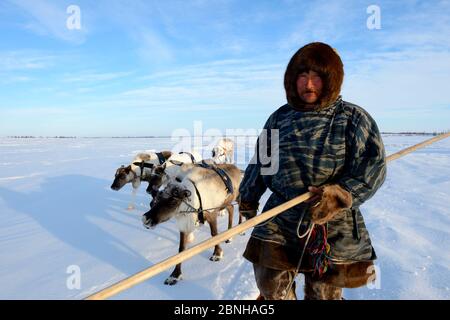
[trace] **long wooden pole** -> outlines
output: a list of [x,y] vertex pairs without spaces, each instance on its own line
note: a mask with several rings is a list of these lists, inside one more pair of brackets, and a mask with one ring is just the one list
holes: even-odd
[[[98,292],[87,297],[86,300],[101,300],[109,298],[142,282],[169,268],[190,258],[222,242],[281,213],[282,212],[295,206],[310,198],[312,194],[307,192],[288,201],[234,227],[209,239],[202,242],[195,246],[173,256],[142,271],[120,281]],[[400,151],[391,155],[386,158],[387,162],[392,161],[411,152],[441,140],[450,136],[450,132],[436,136],[430,139]]]
[[450,132],[448,132],[434,137],[423,142],[417,144],[413,146],[407,148],[388,156],[386,159],[386,163],[397,159],[403,156],[416,150],[424,147],[434,143],[445,138],[450,137]]

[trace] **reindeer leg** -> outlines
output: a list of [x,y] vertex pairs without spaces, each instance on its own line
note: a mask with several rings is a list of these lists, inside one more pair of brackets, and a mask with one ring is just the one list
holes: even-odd
[[146,193],[147,193],[153,196],[153,192],[152,192],[153,190],[152,185],[149,183],[146,189]]
[[[175,266],[175,267],[173,271],[169,277],[165,280],[164,284],[169,285],[175,285],[178,281],[182,279],[181,263],[180,263]],[[185,250],[186,246],[187,235],[185,233],[181,232],[180,233],[180,237],[179,252],[181,252]]]
[[[213,237],[218,234],[217,221],[217,213],[211,213],[213,214],[208,214],[208,221],[210,228],[212,238]],[[223,257],[223,251],[220,246],[219,244],[215,246],[215,247],[213,255],[210,258],[211,261],[218,261],[222,259]]]
[[150,193],[152,197],[152,200],[150,202],[150,208],[152,208],[155,202],[156,197],[158,192],[159,191],[152,188],[151,193]]
[[129,207],[126,209],[130,211],[135,209],[135,205],[137,190],[136,188],[133,188],[132,191],[131,201],[129,205],[127,206]]
[[[232,228],[234,212],[234,207],[232,205],[228,205],[226,208],[226,209],[228,212],[228,229],[230,229]],[[232,242],[232,238],[225,240],[226,243],[230,243]]]

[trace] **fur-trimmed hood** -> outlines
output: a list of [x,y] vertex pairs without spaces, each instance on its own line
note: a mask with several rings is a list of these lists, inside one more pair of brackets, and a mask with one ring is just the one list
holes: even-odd
[[[288,103],[295,108],[300,110],[311,109],[317,110],[325,108],[333,103],[338,98],[340,93],[344,75],[343,64],[339,56],[335,50],[327,44],[319,42],[313,42],[301,48],[294,54],[289,63],[285,72],[284,85],[286,91],[286,95]],[[319,98],[318,103],[313,107],[302,101],[298,95],[296,83],[299,73],[310,70],[315,71],[321,76],[323,84],[322,94]]]

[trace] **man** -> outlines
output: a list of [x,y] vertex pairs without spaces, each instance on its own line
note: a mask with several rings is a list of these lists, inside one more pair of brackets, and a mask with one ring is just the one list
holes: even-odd
[[[316,42],[307,45],[298,50],[287,65],[284,82],[288,104],[281,107],[270,116],[263,128],[267,131],[267,143],[262,142],[263,134],[258,140],[254,161],[247,167],[240,189],[240,212],[249,219],[256,214],[260,198],[267,188],[273,191],[262,211],[266,211],[308,191],[315,195],[306,202],[300,204],[255,227],[243,256],[253,263],[256,282],[260,293],[259,299],[296,299],[294,280],[298,270],[305,275],[305,299],[342,299],[342,287],[359,287],[374,279],[373,261],[376,257],[359,206],[372,197],[384,182],[386,171],[384,147],[376,123],[364,109],[341,99],[340,92],[344,74],[342,61],[337,53],[327,44]],[[278,170],[270,174],[263,174],[268,165],[257,156],[261,154],[269,154],[272,162],[278,161]],[[272,141],[270,133],[277,129],[279,141]],[[301,236],[309,231],[311,236],[308,242]],[[261,153],[261,148],[268,148]]]

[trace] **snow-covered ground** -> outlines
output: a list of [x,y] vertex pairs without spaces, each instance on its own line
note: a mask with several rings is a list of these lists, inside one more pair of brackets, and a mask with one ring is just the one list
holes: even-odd
[[[23,139],[1,138],[0,143],[0,299],[80,299],[94,292],[177,253],[178,234],[174,221],[162,224],[153,230],[143,229],[140,216],[148,209],[149,197],[142,186],[137,198],[137,211],[126,211],[132,188],[128,185],[117,193],[110,188],[116,168],[123,164],[128,164],[137,151],[149,149],[162,150],[171,148],[175,143],[168,138],[138,139],[100,139],[88,138],[66,139]],[[347,289],[343,295],[348,299],[450,299],[450,138],[423,149],[419,150],[389,164],[387,180],[377,194],[363,206],[362,210],[378,256],[377,265],[380,280],[374,288]],[[250,233],[244,236],[237,236],[231,244],[223,244],[224,260],[217,262],[210,262],[211,249],[183,263],[184,279],[175,286],[166,286],[162,283],[172,270],[166,271],[119,295],[114,299],[254,299],[257,295],[251,264],[241,257]],[[388,155],[431,137],[385,135],[384,140]],[[79,267],[81,278],[81,289],[70,288],[67,283]],[[209,228],[205,225],[196,231],[196,243],[209,237]],[[221,217],[219,229],[225,230],[227,217]],[[240,153],[241,169],[249,156]],[[298,297],[302,297],[302,285],[298,285]]]

